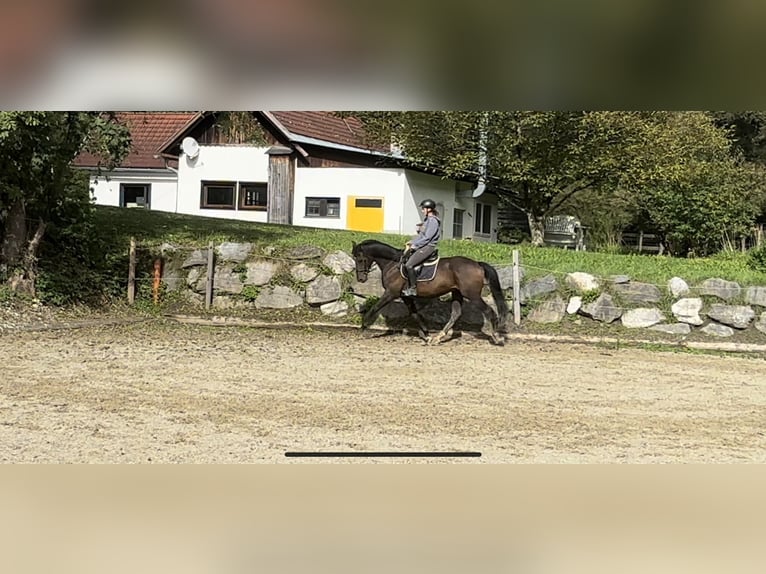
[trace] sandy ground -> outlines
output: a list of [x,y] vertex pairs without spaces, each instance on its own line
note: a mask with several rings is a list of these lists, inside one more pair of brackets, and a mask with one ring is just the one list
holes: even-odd
[[[465,463],[766,462],[766,361],[757,357],[721,356],[567,344],[510,342],[501,348],[468,334],[432,348],[409,336],[342,330],[220,328],[150,322],[131,325],[38,332],[13,332],[0,335],[0,461],[60,463],[396,463]],[[284,453],[311,451],[481,452],[479,458],[291,458]]]

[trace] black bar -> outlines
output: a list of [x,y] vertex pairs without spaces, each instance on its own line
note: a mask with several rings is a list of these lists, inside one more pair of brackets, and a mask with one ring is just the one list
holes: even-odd
[[356,458],[363,457],[432,457],[481,457],[481,452],[396,452],[386,451],[370,452],[358,451],[339,452],[286,452],[285,457],[299,457],[303,458],[314,457],[328,458],[335,457],[352,457]]

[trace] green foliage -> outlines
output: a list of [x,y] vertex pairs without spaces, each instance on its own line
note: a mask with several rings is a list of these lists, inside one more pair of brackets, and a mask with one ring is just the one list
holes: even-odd
[[[129,152],[130,136],[126,127],[118,124],[112,114],[97,112],[0,112],[0,244],[4,245],[0,257],[0,267],[20,270],[26,278],[35,280],[43,296],[54,303],[68,300],[79,291],[99,290],[109,274],[92,282],[103,268],[102,254],[93,235],[87,176],[72,166],[72,160],[82,151],[88,151],[99,157],[103,167],[111,168]],[[46,249],[49,259],[37,277],[37,255]],[[37,247],[30,240],[35,228],[44,232],[42,243]]]
[[761,273],[766,273],[766,245],[762,245],[761,247],[750,250],[747,255],[746,263],[748,268]]
[[259,295],[260,295],[261,289],[259,286],[251,285],[245,285],[241,291],[240,296],[244,301],[251,302],[255,302]]
[[585,304],[591,303],[597,300],[601,293],[598,289],[592,289],[587,291],[580,294],[582,299],[582,303]]

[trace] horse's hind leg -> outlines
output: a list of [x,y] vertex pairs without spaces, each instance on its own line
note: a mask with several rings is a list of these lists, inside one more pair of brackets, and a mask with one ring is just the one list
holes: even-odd
[[462,313],[463,296],[460,292],[456,290],[452,292],[451,315],[448,321],[439,333],[428,339],[428,344],[435,344],[441,342],[442,339],[450,335],[453,326]]
[[418,323],[419,327],[418,335],[427,342],[429,335],[428,330],[423,318],[416,307],[414,299],[408,297],[404,297],[403,300],[407,306],[412,316],[414,316]]
[[498,316],[492,308],[479,296],[473,300],[479,308],[485,318],[489,319],[492,330],[491,337],[493,343],[499,345],[504,345],[505,339],[503,335],[499,331],[499,320]]

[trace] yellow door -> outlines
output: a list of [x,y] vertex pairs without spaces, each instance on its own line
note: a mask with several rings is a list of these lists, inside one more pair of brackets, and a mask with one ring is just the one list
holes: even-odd
[[369,197],[349,196],[347,203],[347,228],[356,231],[383,232],[384,217],[383,208],[383,198],[377,197]]

